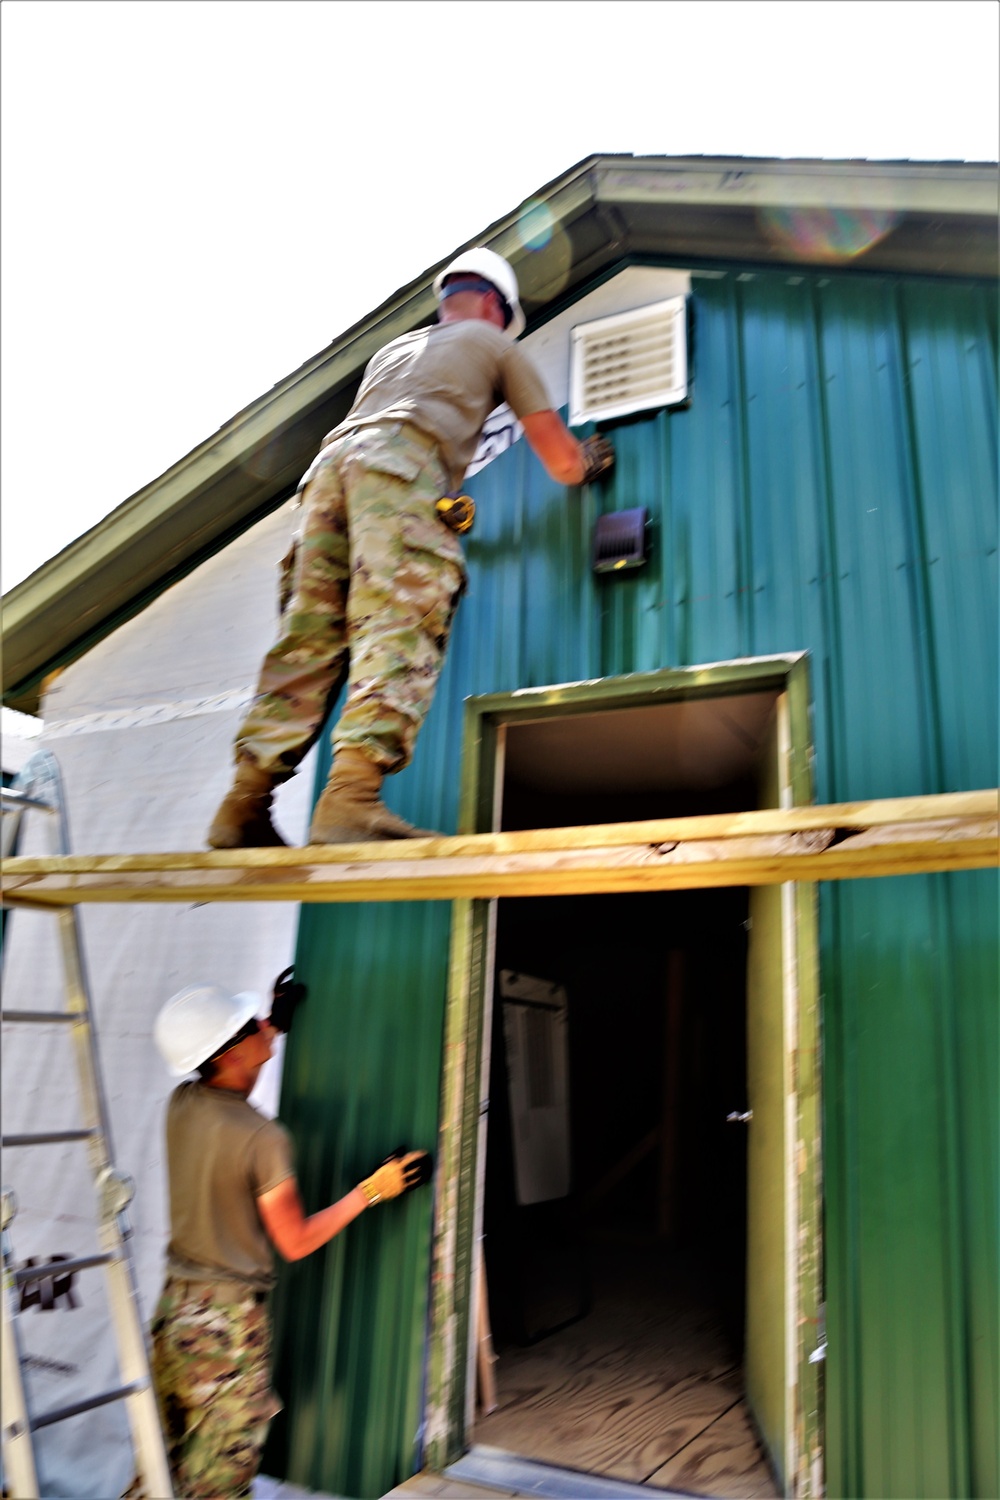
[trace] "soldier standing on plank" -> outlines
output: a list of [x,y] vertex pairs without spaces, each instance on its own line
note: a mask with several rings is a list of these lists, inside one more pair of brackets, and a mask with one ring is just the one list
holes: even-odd
[[266,1301],[274,1280],[273,1249],[287,1260],[297,1260],[329,1242],[369,1206],[398,1196],[430,1180],[431,1160],[426,1152],[397,1153],[337,1202],[308,1217],[303,1213],[288,1134],[282,1125],[263,1116],[247,1102],[278,1031],[288,1031],[295,1006],[306,992],[285,973],[276,981],[270,1018],[257,1020],[258,996],[248,993],[232,995],[215,985],[191,985],[168,1000],[157,1017],[154,1034],[159,1050],[176,1077],[197,1071],[199,1079],[179,1084],[169,1099],[166,1126],[171,1230],[164,1287],[152,1322],[152,1370],[175,1493],[187,1500],[223,1500],[250,1495],[270,1421],[282,1407],[270,1384],[270,1328]]
[[413,837],[423,834],[384,807],[380,795],[383,776],[406,767],[437,684],[455,610],[466,585],[466,569],[456,530],[465,529],[455,498],[489,413],[505,400],[522,423],[529,444],[553,479],[570,486],[589,481],[612,466],[611,445],[597,436],[578,443],[563,423],[528,355],[514,340],[525,326],[515,275],[505,259],[483,247],[459,255],[437,279],[438,323],[395,339],[372,358],[348,417],[328,435],[301,488],[305,514],[282,613],[280,637],[264,660],[254,700],[235,738],[235,778],[211,825],[207,842],[216,849],[284,844],[269,818],[273,789],[292,774],[317,737],[346,678],[347,698],[332,737],[334,754],[329,781],[314,810],[309,842],[320,844]]

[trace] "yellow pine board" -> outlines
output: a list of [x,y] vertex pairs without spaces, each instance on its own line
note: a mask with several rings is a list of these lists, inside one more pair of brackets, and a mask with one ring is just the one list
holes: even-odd
[[[379,845],[378,864],[391,854],[392,862],[423,862],[432,858],[605,848],[629,845],[652,845],[821,830],[858,831],[911,822],[954,822],[957,828],[970,819],[995,820],[1000,814],[1000,789],[792,808],[775,808],[634,822],[414,839]],[[373,864],[373,844],[361,843],[297,848],[179,851],[124,854],[13,857],[3,867],[11,873],[122,873],[212,870],[277,870],[328,865]]]
[[[53,906],[99,901],[289,900],[303,902],[433,899],[674,889],[728,885],[753,885],[990,867],[998,863],[997,793],[990,792],[892,802],[806,808],[562,830],[545,830],[400,842],[287,849],[9,859],[3,868],[3,899],[9,905]],[[896,806],[904,821],[890,822],[886,809]],[[833,845],[834,830],[856,829]],[[706,824],[721,836],[705,838]],[[748,832],[769,827],[785,832]]]

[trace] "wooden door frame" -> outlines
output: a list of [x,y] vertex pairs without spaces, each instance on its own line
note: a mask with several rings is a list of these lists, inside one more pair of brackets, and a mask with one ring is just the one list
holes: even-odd
[[[487,900],[456,900],[453,909],[445,1021],[424,1435],[425,1463],[439,1472],[465,1452],[474,1390],[472,1323],[477,1239],[482,1210],[487,1077],[484,1073],[484,1044],[491,1018],[496,902]],[[537,719],[760,691],[786,694],[788,718],[788,787],[794,807],[814,802],[808,653],[787,653],[466,699],[458,833],[491,831],[502,774],[503,727]],[[819,1496],[823,1485],[823,1364],[812,1358],[822,1341],[822,1233],[821,1076],[816,885],[797,882],[788,892],[794,907],[796,1013],[790,1030],[796,1097],[793,1173],[797,1256],[789,1271],[794,1301],[794,1399],[788,1421],[794,1425],[795,1472],[789,1476],[788,1492],[797,1496]]]

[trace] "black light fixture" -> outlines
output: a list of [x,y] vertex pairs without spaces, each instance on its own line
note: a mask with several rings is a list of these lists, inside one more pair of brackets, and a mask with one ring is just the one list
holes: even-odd
[[596,520],[593,536],[592,567],[594,572],[601,573],[629,570],[643,565],[647,559],[649,511],[641,507],[601,515]]

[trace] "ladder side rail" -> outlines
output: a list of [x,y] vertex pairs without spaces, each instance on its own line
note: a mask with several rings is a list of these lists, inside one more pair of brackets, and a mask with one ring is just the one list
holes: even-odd
[[111,1166],[113,1150],[107,1105],[102,1079],[96,1038],[93,1025],[89,986],[83,952],[78,907],[61,910],[57,917],[63,968],[67,1011],[76,1021],[72,1028],[72,1037],[81,1089],[82,1123],[89,1130],[88,1151],[95,1180]]
[[171,1499],[173,1491],[155,1391],[153,1386],[133,1265],[130,1255],[126,1252],[110,1262],[106,1269],[109,1301],[116,1332],[121,1378],[132,1390],[125,1398],[125,1407],[130,1427],[137,1468],[149,1495]]
[[6,859],[15,852],[18,838],[24,815],[30,809],[37,809],[52,814],[55,810],[51,801],[35,794],[34,776],[40,771],[40,767],[32,768],[38,758],[38,753],[28,761],[11,786],[0,789],[0,809],[3,815],[0,837],[0,857]]
[[23,816],[24,809],[11,801],[7,796],[5,788],[2,803],[2,830],[0,830],[0,858],[5,861],[16,853],[17,843]]
[[5,1481],[14,1500],[37,1500],[40,1495],[31,1436],[31,1422],[22,1377],[22,1362],[17,1323],[13,1310],[15,1286],[8,1226],[16,1210],[14,1194],[5,1188],[2,1195],[2,1231],[0,1235],[0,1260],[2,1264],[3,1283],[0,1310],[0,1418],[2,1429]]
[[[130,1179],[114,1170],[109,1115],[101,1072],[79,913],[75,906],[58,912],[59,939],[66,996],[66,1014],[71,1020],[84,1130],[73,1133],[73,1139],[86,1139],[91,1172],[99,1204],[98,1241],[107,1258],[105,1264],[106,1284],[122,1384],[117,1394],[124,1397],[137,1468],[149,1492],[169,1499],[172,1489],[151,1374],[129,1237],[131,1232],[126,1211],[134,1189]],[[51,753],[43,750],[31,758],[15,785],[43,806],[53,815],[47,819],[48,842],[53,855],[69,854],[69,831],[59,767]],[[44,1423],[61,1419],[50,1413]]]
[[[92,1008],[78,911],[74,907],[58,914],[60,943],[66,996],[65,1015],[72,1023],[73,1041],[81,1089],[83,1125],[89,1132],[88,1149],[95,1183],[111,1165],[112,1147],[109,1119],[92,1019]],[[46,826],[47,842],[53,855],[67,855],[70,851],[69,829],[61,776],[56,758],[48,750],[40,750],[32,756],[18,776],[11,791],[21,801],[47,810]]]
[[[126,1209],[132,1195],[132,1184],[114,1171],[109,1117],[99,1061],[78,907],[58,913],[68,1010],[80,1019],[72,1029],[82,1093],[84,1122],[93,1132],[87,1143],[95,1183],[101,1199],[99,1243],[112,1257],[106,1267],[108,1298],[115,1331],[121,1377],[125,1388],[133,1388],[124,1400],[140,1475],[154,1495],[171,1496],[172,1489],[150,1368],[131,1250]],[[69,840],[64,798],[57,797],[58,815],[50,834],[63,846],[59,852],[68,852]],[[53,759],[53,776],[59,776]]]

